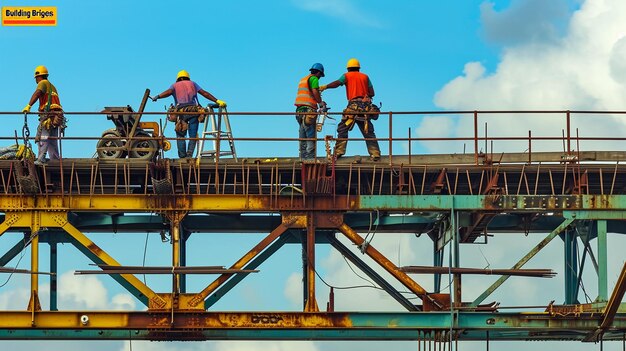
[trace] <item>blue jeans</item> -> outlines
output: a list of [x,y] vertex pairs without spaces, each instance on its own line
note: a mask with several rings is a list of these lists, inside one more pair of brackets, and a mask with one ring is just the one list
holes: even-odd
[[[313,160],[316,156],[316,140],[299,140],[299,155],[301,160]],[[302,139],[306,138],[311,139],[316,138],[316,126],[315,122],[309,126],[304,123],[304,116],[297,114],[296,119],[299,124],[299,138]],[[310,108],[305,111],[303,107],[300,107],[296,112],[306,112],[313,113],[316,111],[314,109]]]
[[[187,131],[182,133],[176,131],[176,135],[179,140],[177,140],[177,144],[178,154],[179,158],[192,157],[197,141],[196,139],[199,126],[198,116],[194,116],[187,120],[188,126]],[[188,148],[186,145],[186,140],[182,140],[181,138],[186,138],[187,133],[192,140],[189,140]]]

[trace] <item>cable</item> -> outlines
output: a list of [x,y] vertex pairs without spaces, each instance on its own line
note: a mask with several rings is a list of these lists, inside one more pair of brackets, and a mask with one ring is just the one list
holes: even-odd
[[375,284],[371,281],[358,274],[352,267],[348,260],[347,259],[343,254],[342,256],[344,260],[347,264],[350,269],[356,276],[369,283],[373,286],[375,286]]
[[[25,242],[23,247],[20,253],[20,256],[12,272],[10,273],[5,282],[0,285],[0,288],[5,287],[3,286],[7,285],[11,278],[18,268],[21,261],[24,255],[25,251],[24,249],[31,243],[34,238],[36,234],[31,233],[31,234],[27,242]],[[26,236],[24,236],[24,241],[26,240]]]
[[[146,256],[147,252],[148,238],[149,232],[147,232],[144,246],[144,250],[142,263],[142,267],[145,267]],[[143,274],[143,281],[145,285],[147,285],[146,280],[146,276],[147,275]]]
[[479,246],[479,250],[481,254],[485,261],[486,261],[487,265],[485,268],[485,269],[489,269],[490,267],[490,263],[487,259],[486,257],[482,251],[482,250]]
[[314,271],[316,275],[324,284],[330,288],[341,290],[355,289],[360,288],[371,288],[379,290],[385,290],[379,287],[367,285],[360,285],[341,287],[331,285],[324,280],[315,269]]
[[[376,221],[375,222],[376,224],[374,230],[372,231],[373,220],[372,216],[372,212],[370,212],[370,220],[368,230],[368,232],[365,237],[363,242],[359,247],[360,250],[362,254],[363,254],[374,238],[377,230],[380,218],[380,213],[378,209],[376,209],[377,217]],[[372,234],[372,238],[369,238],[370,234]]]

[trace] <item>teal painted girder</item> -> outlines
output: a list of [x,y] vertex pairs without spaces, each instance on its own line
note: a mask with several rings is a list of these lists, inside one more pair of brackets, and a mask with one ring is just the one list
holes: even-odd
[[[230,339],[235,340],[385,340],[414,340],[432,337],[435,331],[444,332],[451,330],[458,331],[458,340],[485,340],[488,331],[490,340],[581,340],[595,330],[601,321],[601,315],[584,313],[578,316],[573,315],[557,317],[544,313],[527,313],[449,312],[437,312],[369,313],[314,313],[306,314],[311,322],[316,319],[349,322],[349,326],[341,327],[305,325],[285,327],[278,323],[269,325],[261,324],[257,327],[225,325],[219,328],[202,327],[204,318],[211,321],[219,314],[221,320],[228,320],[227,313],[192,313],[198,323],[192,328],[176,323],[171,327],[148,325],[144,328],[133,327],[112,329],[103,329],[86,327],[54,328],[44,328],[0,329],[0,339],[105,339],[180,340]],[[626,326],[626,314],[618,314],[611,329],[604,334],[603,340],[622,340]],[[167,321],[169,317],[167,313],[129,312],[129,318],[151,316],[146,320],[160,320]],[[274,316],[285,314],[287,319],[292,312],[258,312],[257,316],[266,314]]]
[[626,209],[626,195],[497,195],[415,195],[411,196],[405,195],[362,195],[358,197],[359,203],[357,207],[361,210],[377,210],[400,211],[405,210],[412,211],[416,210],[425,211],[444,211],[453,208],[457,211],[478,211],[482,210],[493,211],[507,211],[550,212],[566,210],[606,210],[613,214],[610,219],[626,219],[626,214],[615,215]]

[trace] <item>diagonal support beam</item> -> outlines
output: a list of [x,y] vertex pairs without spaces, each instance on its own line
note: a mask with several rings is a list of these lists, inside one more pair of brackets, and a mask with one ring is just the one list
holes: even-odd
[[[287,241],[290,235],[281,235],[275,242],[274,242],[243,268],[245,270],[253,270],[257,268],[283,246]],[[204,308],[208,309],[216,303],[227,293],[246,277],[249,275],[245,273],[240,273],[235,275],[225,283],[205,300]]]
[[362,260],[347,247],[336,238],[334,234],[328,234],[327,237],[329,243],[347,259],[356,266],[391,296],[409,311],[418,311],[419,309],[409,300],[405,297],[403,295],[381,276],[372,269]]
[[[512,269],[518,269],[522,267],[532,258],[539,252],[549,243],[560,233],[568,227],[574,220],[574,218],[566,218],[562,223],[540,242],[512,267]],[[471,306],[477,306],[481,303],[506,281],[510,276],[502,276],[478,297],[472,302]]]
[[[408,289],[422,299],[422,300],[427,299],[435,306],[442,308],[441,304],[427,295],[427,291],[420,285],[403,272],[393,263],[371,245],[367,245],[364,250],[366,254],[393,276]],[[355,231],[344,222],[337,229],[342,233],[358,247],[362,247],[365,240]]]
[[[231,269],[242,269],[247,264],[269,245],[284,233],[289,228],[287,223],[283,222],[267,236],[240,259],[231,266]],[[227,273],[221,275],[189,301],[189,306],[197,306],[202,302],[212,293],[234,275],[234,273]]]
[[604,314],[603,312],[604,317],[600,327],[603,331],[608,328],[612,325],[616,313],[626,292],[626,262],[622,269],[618,280],[605,309]]
[[20,214],[16,213],[11,213],[7,212],[5,216],[5,220],[1,223],[0,224],[0,236],[1,236],[9,229],[20,220],[22,216]]
[[598,328],[587,336],[583,341],[588,342],[596,342],[607,329],[611,327],[615,319],[616,314],[626,291],[626,263],[624,263],[618,280],[604,311],[602,320]]
[[[72,240],[75,247],[97,264],[105,264],[115,266],[121,265],[117,261],[98,246],[80,231],[71,224],[64,218],[55,214],[55,219],[59,225],[58,226],[67,232],[74,240]],[[164,308],[167,302],[160,297],[140,280],[132,274],[111,274],[110,276],[117,281],[149,308]]]
[[0,258],[0,267],[2,267],[9,263],[12,259],[16,257],[26,246],[28,244],[29,244],[28,236],[26,236],[21,240],[19,241],[12,247],[1,257]]

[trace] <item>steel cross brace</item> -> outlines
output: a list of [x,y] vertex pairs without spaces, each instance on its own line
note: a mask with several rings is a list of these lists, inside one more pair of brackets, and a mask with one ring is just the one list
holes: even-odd
[[[518,269],[522,267],[542,249],[549,243],[560,233],[568,227],[574,220],[574,218],[565,218],[565,220],[549,234],[512,267],[512,269]],[[511,276],[501,276],[501,277],[488,288],[479,296],[471,303],[471,306],[477,306],[481,303],[499,287]]]

